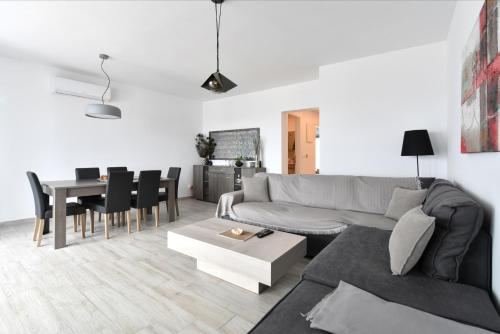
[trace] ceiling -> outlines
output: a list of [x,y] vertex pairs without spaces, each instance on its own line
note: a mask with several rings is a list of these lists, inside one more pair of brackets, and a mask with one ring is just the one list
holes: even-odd
[[[87,75],[101,75],[98,54],[104,52],[113,57],[105,64],[113,80],[145,87],[185,97],[206,100],[223,97],[200,88],[201,83],[215,70],[215,17],[213,3],[208,0],[186,0],[182,1],[32,1],[0,1],[0,55],[38,62]],[[260,1],[225,0],[222,11],[221,36],[221,72],[240,86],[223,96],[246,93],[298,82],[317,79],[319,66],[370,55],[445,40],[456,1]]]

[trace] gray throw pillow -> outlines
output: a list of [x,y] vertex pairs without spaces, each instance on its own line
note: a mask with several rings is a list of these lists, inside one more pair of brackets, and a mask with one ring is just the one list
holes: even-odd
[[405,213],[414,208],[422,204],[425,198],[427,190],[426,189],[420,190],[413,190],[396,187],[393,192],[393,194],[387,210],[385,214],[386,217],[391,218],[395,220],[399,220]]
[[435,218],[426,215],[422,210],[421,205],[411,210],[404,214],[395,226],[391,234],[389,241],[390,264],[391,270],[394,275],[404,275],[412,269],[421,257],[434,231],[435,222]]
[[243,198],[244,202],[269,202],[268,185],[267,177],[242,177],[242,187],[244,194]]

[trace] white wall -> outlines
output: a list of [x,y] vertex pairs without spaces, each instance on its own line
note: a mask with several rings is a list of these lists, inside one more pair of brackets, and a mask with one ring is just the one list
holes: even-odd
[[311,81],[303,83],[281,87],[264,91],[220,99],[203,103],[203,124],[204,132],[219,130],[260,127],[262,144],[263,164],[269,172],[282,173],[282,112],[318,107],[318,81]]
[[461,81],[462,51],[476,21],[483,3],[482,1],[470,1],[468,2],[458,2],[450,28],[448,38],[448,118],[448,170],[449,178],[454,181],[482,202],[483,206],[487,209],[487,216],[486,223],[492,227],[493,244],[493,289],[498,300],[500,293],[500,220],[499,216],[500,208],[500,153],[460,154],[461,108]]
[[33,200],[25,172],[29,170],[35,171],[41,179],[74,179],[74,167],[100,167],[103,174],[106,166],[124,165],[135,171],[143,169],[162,169],[165,176],[169,166],[182,166],[180,196],[188,195],[187,185],[192,183],[192,164],[199,162],[194,147],[194,135],[202,129],[201,103],[131,86],[112,83],[113,98],[111,102],[122,109],[123,118],[119,120],[101,120],[85,117],[83,113],[85,105],[93,101],[74,97],[50,94],[50,77],[55,74],[61,74],[71,79],[79,79],[77,75],[65,73],[49,67],[0,58],[0,188],[0,221],[19,219],[34,216]]
[[400,157],[404,130],[428,129],[436,156],[428,157],[421,157],[420,171],[422,176],[446,177],[446,148],[446,93],[445,89],[446,53],[446,44],[441,42],[320,67],[320,81],[321,174],[343,174],[389,176],[416,176],[416,162],[414,157]]

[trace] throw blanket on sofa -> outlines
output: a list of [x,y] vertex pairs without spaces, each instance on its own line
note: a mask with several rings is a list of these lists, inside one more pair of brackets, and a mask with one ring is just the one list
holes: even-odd
[[487,334],[492,332],[433,315],[407,306],[387,301],[347,283],[340,281],[338,288],[324,298],[306,315],[306,319],[311,322],[311,328],[320,329],[331,333],[340,334],[363,333],[381,334],[392,333],[421,334],[432,334],[436,333],[447,334]]

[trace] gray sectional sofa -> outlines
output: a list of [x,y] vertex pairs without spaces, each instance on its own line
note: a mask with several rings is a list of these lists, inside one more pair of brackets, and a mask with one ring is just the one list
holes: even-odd
[[308,239],[308,256],[313,257],[341,232],[351,225],[358,225],[375,227],[386,230],[392,230],[397,221],[384,216],[392,196],[395,187],[400,187],[410,189],[417,189],[421,186],[426,187],[431,183],[433,179],[421,179],[419,183],[415,178],[404,178],[328,175],[287,175],[263,173],[259,173],[254,176],[267,178],[268,182],[269,202],[244,202],[243,190],[224,194],[220,197],[216,215],[220,217],[228,217],[233,220],[282,231],[305,235]]
[[446,180],[436,180],[427,192],[423,207],[426,214],[436,217],[436,228],[429,244],[420,262],[406,276],[395,276],[391,274],[388,244],[392,227],[397,223],[382,216],[395,186],[417,189],[414,178],[383,178],[336,176],[298,176],[260,175],[268,177],[270,202],[244,204],[242,192],[236,192],[224,196],[219,203],[217,214],[245,222],[313,236],[324,236],[339,235],[334,239],[326,239],[326,247],[319,252],[307,266],[298,285],[276,304],[252,330],[253,334],[287,333],[323,333],[323,331],[309,328],[309,324],[302,315],[309,311],[342,281],[346,282],[386,300],[411,307],[442,317],[495,332],[500,332],[500,318],[491,298],[491,237],[482,227],[483,210],[474,200]]

